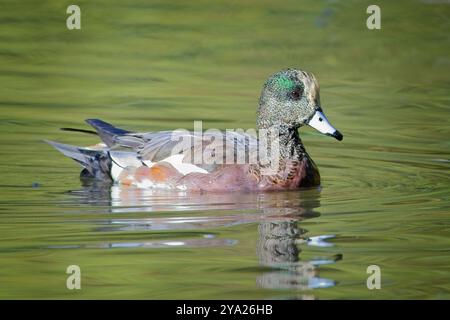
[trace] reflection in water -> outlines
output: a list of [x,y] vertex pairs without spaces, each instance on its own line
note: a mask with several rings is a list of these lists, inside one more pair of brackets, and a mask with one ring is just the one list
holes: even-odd
[[258,227],[259,238],[257,248],[257,253],[261,266],[271,267],[271,271],[265,273],[258,277],[257,281],[258,285],[265,288],[278,289],[307,289],[331,287],[336,283],[332,280],[317,277],[317,265],[323,264],[333,263],[340,258],[305,261],[300,261],[300,251],[299,244],[305,243],[309,245],[320,246],[329,246],[333,244],[323,241],[334,236],[321,236],[309,238],[305,237],[307,230],[300,228],[298,225],[301,218],[319,216],[313,209],[319,206],[319,201],[315,198],[306,198],[299,207],[300,216],[296,217],[291,215],[291,219],[283,220],[261,221]]
[[[153,241],[143,241],[107,243],[82,246],[86,248],[147,248],[231,246],[239,242],[235,239],[223,239],[206,230],[243,224],[258,223],[257,255],[264,272],[256,278],[259,287],[271,289],[305,289],[324,288],[334,286],[335,281],[318,277],[318,265],[329,264],[341,259],[340,255],[329,258],[318,258],[307,261],[300,261],[301,245],[325,247],[334,245],[326,241],[334,235],[326,235],[307,237],[307,231],[299,226],[301,220],[320,216],[319,212],[314,210],[320,206],[320,189],[291,192],[250,193],[191,193],[144,189],[129,187],[109,186],[102,184],[90,183],[84,185],[83,189],[69,192],[70,195],[78,197],[79,202],[97,206],[104,206],[109,213],[152,212],[156,213],[167,212],[167,216],[161,217],[129,218],[115,218],[98,221],[97,232],[126,231],[130,232],[172,231],[166,236],[175,238]],[[205,231],[200,238],[183,238],[173,232],[178,230]],[[180,216],[179,212],[198,211],[190,215]],[[177,216],[170,218],[170,212],[177,212]],[[58,248],[70,248],[62,246]]]
[[313,260],[301,262],[299,257],[300,251],[298,245],[305,242],[310,245],[316,245],[323,246],[324,240],[310,239],[306,239],[302,236],[308,231],[298,227],[298,220],[293,219],[286,221],[277,221],[261,222],[258,227],[259,237],[257,252],[259,259],[261,265],[269,267],[273,270],[258,277],[257,281],[258,285],[265,288],[280,289],[305,289],[324,288],[334,286],[334,281],[327,279],[317,277],[317,265],[332,263],[341,258]]

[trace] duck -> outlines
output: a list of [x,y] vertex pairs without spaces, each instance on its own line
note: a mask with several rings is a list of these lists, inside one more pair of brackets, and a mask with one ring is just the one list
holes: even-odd
[[99,119],[87,119],[86,121],[95,131],[65,128],[67,130],[87,132],[97,134],[102,141],[97,145],[85,147],[76,146],[45,140],[52,146],[82,166],[81,177],[114,183],[124,187],[131,186],[143,188],[190,191],[196,192],[271,191],[291,190],[320,186],[320,176],[318,168],[307,152],[300,138],[299,129],[306,124],[323,134],[333,137],[339,141],[343,140],[343,135],[330,124],[321,107],[318,81],[312,73],[298,69],[288,68],[272,74],[263,85],[257,109],[255,132],[208,130],[203,132],[180,129],[169,131],[137,132],[121,129]]

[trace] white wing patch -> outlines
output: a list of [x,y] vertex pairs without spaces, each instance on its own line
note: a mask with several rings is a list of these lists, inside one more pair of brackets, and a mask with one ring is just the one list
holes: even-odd
[[135,167],[139,167],[143,165],[142,161],[137,158],[137,154],[133,152],[121,151],[110,151],[110,156],[112,160],[111,175],[114,181],[117,181],[119,176],[123,170],[125,168],[130,166]]
[[117,181],[119,176],[126,167],[135,167],[137,168],[146,165],[147,167],[151,167],[156,164],[160,162],[165,162],[170,164],[179,172],[184,175],[195,172],[200,173],[206,174],[209,172],[204,169],[192,164],[182,162],[184,155],[182,154],[178,154],[170,156],[158,162],[152,162],[148,160],[143,161],[138,158],[137,154],[133,152],[121,151],[110,151],[110,156],[112,160],[111,175],[114,181]]
[[[209,172],[204,169],[192,164],[182,162],[184,155],[182,154],[178,154],[167,157],[159,162],[166,162],[169,163],[179,172],[184,175],[195,172],[200,173],[206,174]],[[149,168],[158,162],[153,162],[146,160],[148,161],[143,161]]]
[[111,171],[111,176],[113,180],[113,181],[117,181],[119,177],[123,170],[123,168],[119,166],[114,162],[112,162]]

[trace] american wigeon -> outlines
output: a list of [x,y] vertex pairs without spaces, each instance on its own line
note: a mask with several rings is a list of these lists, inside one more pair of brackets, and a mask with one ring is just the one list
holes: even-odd
[[[86,122],[95,128],[103,143],[93,147],[79,147],[47,141],[64,154],[80,163],[84,168],[82,175],[126,185],[134,185],[139,187],[158,188],[193,191],[281,190],[320,185],[320,177],[317,167],[307,153],[299,136],[298,129],[303,125],[308,124],[323,133],[342,141],[343,135],[328,122],[321,108],[318,83],[313,74],[301,70],[287,69],[270,76],[263,87],[257,112],[257,132],[267,132],[264,140],[248,133],[209,131],[201,133],[181,130],[139,133],[122,130],[98,119],[90,119]],[[267,150],[261,153],[263,144]],[[265,158],[259,155],[266,154]]]

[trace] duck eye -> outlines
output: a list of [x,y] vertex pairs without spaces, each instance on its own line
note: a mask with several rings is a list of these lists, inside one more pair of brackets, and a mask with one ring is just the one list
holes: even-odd
[[290,96],[292,99],[297,100],[301,98],[303,92],[302,88],[298,87],[296,88],[292,91],[291,90]]

